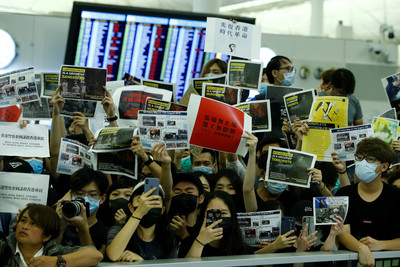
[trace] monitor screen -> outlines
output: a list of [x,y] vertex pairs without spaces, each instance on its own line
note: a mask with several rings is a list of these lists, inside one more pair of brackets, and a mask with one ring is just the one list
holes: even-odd
[[[176,84],[177,99],[180,99],[189,85],[189,80],[200,76],[202,66],[209,60],[217,57],[225,61],[229,59],[226,55],[204,52],[206,25],[206,16],[217,16],[197,13],[177,12],[132,8],[120,6],[113,6],[75,2],[71,18],[67,48],[65,60],[65,64],[103,68],[107,68],[107,77],[109,81],[122,79],[126,72],[135,77],[157,80]],[[255,19],[236,17],[231,17],[239,21],[255,24]]]

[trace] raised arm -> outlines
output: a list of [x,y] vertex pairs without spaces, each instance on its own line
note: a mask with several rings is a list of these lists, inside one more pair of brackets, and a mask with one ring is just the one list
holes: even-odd
[[295,134],[297,139],[296,147],[296,151],[297,150],[301,151],[302,143],[304,134],[305,135],[307,135],[309,128],[307,124],[307,122],[302,122],[298,119],[296,119],[293,124],[292,126],[292,130]]
[[106,88],[104,85],[103,88],[105,91],[105,96],[102,101],[101,103],[103,106],[103,108],[107,116],[107,120],[109,121],[109,126],[112,127],[118,127],[117,121],[114,104],[112,97],[110,93]]
[[140,139],[139,135],[134,135],[132,138],[131,148],[133,153],[137,155],[146,165],[150,170],[152,174],[153,177],[157,177],[159,178],[161,174],[161,168],[156,162],[151,160],[149,156],[143,148]]
[[243,187],[243,195],[245,206],[246,212],[252,212],[257,211],[258,208],[256,198],[256,193],[254,187],[254,182],[256,174],[256,149],[258,140],[256,136],[247,131],[245,136],[244,134],[243,137],[247,138],[246,146],[248,146],[249,150],[249,155],[247,167],[244,180]]
[[152,149],[151,151],[157,161],[158,160],[162,164],[161,168],[160,181],[165,193],[165,200],[166,202],[165,205],[168,213],[172,196],[172,192],[173,180],[171,170],[171,164],[172,160],[168,153],[167,152],[164,145],[161,142],[160,144],[156,144]]
[[320,192],[322,196],[326,197],[333,196],[331,192],[326,186],[322,180],[322,171],[316,168],[308,168],[307,170],[309,171],[308,175],[312,175],[311,180],[312,178],[312,182],[316,182],[317,186],[317,188]]
[[72,126],[79,127],[83,130],[82,131],[85,136],[87,141],[90,142],[93,137],[94,139],[94,136],[92,132],[90,131],[88,121],[84,114],[80,112],[74,112],[74,114],[72,117],[73,123],[72,121]]
[[332,152],[331,154],[332,158],[332,162],[336,169],[340,180],[340,187],[344,187],[345,186],[350,185],[350,181],[348,177],[346,163],[341,161],[337,155],[337,152]]

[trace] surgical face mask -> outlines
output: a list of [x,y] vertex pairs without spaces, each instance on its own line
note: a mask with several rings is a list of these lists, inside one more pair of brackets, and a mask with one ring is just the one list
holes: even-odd
[[377,164],[368,162],[365,159],[361,161],[356,161],[355,168],[355,172],[357,176],[361,181],[365,183],[369,183],[377,177],[379,173],[375,173],[375,171],[378,166]]
[[268,182],[267,186],[266,187],[267,189],[270,193],[275,195],[280,194],[286,189],[287,185],[288,184],[284,184],[272,182]]
[[172,196],[171,204],[170,208],[174,211],[172,212],[171,210],[171,215],[177,215],[175,214],[183,215],[187,215],[196,210],[197,206],[197,196],[184,193],[181,194],[173,197]]
[[335,186],[332,191],[332,194],[336,194],[337,190],[338,191],[340,187],[340,179],[337,179]]
[[25,161],[29,163],[33,170],[35,174],[41,174],[43,170],[43,161],[34,158],[26,160]]
[[192,171],[191,168],[191,159],[189,155],[188,157],[181,159],[181,170],[186,172],[190,172]]
[[267,89],[267,83],[261,83],[260,89],[259,93],[262,94],[266,95]]
[[143,216],[143,217],[140,221],[140,225],[145,228],[148,228],[156,224],[160,219],[162,215],[162,209],[160,208],[153,208],[149,210],[147,214]]
[[197,166],[199,167],[195,167],[193,168],[193,172],[198,171],[202,172],[206,174],[212,174],[213,172],[212,168],[211,167],[201,166]]
[[205,77],[211,77],[216,76],[216,75],[212,73],[208,73],[203,76]]
[[[85,200],[85,202],[90,204],[89,207],[89,216],[90,216],[95,212],[98,210],[100,203],[100,199],[96,200],[98,199],[91,198],[87,196],[83,196],[85,197],[81,197]],[[74,200],[77,198],[75,197],[71,198]]]
[[290,86],[294,83],[295,79],[295,70],[291,71],[293,72],[283,73],[284,77],[284,78],[281,82],[278,78],[278,81],[280,81],[281,85],[286,86]]

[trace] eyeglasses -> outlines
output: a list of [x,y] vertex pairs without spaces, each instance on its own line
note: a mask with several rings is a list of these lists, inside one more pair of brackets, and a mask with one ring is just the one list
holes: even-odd
[[358,161],[362,161],[364,159],[368,162],[373,163],[378,160],[376,157],[372,156],[365,156],[361,154],[355,154],[355,160]]
[[100,196],[100,194],[95,191],[86,192],[82,191],[74,191],[76,192],[72,192],[72,196],[77,197],[83,197],[87,196],[93,198],[99,198]]
[[284,67],[280,67],[279,69],[285,69],[289,72],[292,72],[296,70],[293,66],[288,66]]

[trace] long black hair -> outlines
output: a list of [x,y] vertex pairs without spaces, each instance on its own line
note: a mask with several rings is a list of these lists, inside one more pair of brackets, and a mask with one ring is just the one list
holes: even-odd
[[236,192],[236,194],[233,198],[234,198],[234,203],[236,207],[236,210],[241,211],[246,211],[244,210],[243,189],[243,182],[235,171],[231,169],[223,169],[214,175],[212,180],[212,184],[210,184],[211,190],[211,191],[215,191],[215,188],[219,179],[223,177],[225,177],[229,180],[233,187]]
[[242,255],[247,254],[247,247],[243,240],[243,236],[238,223],[237,216],[237,212],[233,201],[230,195],[224,191],[213,191],[210,195],[206,201],[205,206],[207,207],[210,202],[214,199],[219,199],[223,201],[228,207],[231,214],[232,224],[230,235],[226,235],[219,241],[226,248],[225,255]]

